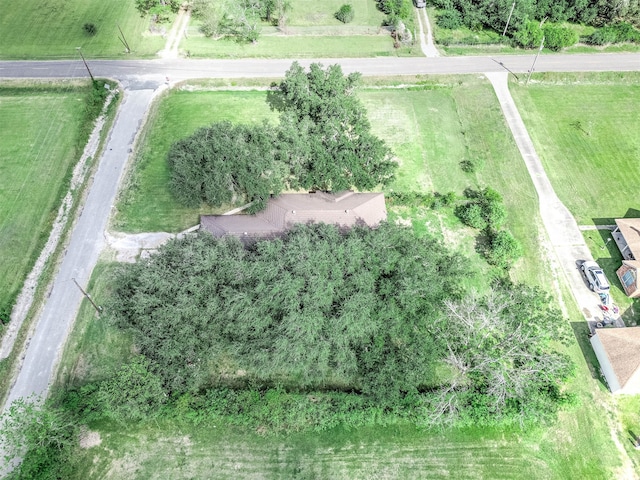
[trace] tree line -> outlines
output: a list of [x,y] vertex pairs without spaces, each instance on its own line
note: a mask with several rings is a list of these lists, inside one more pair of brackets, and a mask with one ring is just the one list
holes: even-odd
[[600,27],[595,32],[584,39],[588,43],[599,44],[627,41],[640,42],[640,31],[633,27],[640,25],[640,3],[636,0],[629,1],[617,0],[564,0],[560,2],[547,0],[526,0],[522,1],[502,0],[487,2],[472,0],[432,0],[432,4],[440,10],[437,19],[438,26],[449,29],[456,29],[463,25],[472,30],[487,28],[499,33],[506,32],[516,45],[527,48],[534,48],[539,46],[544,35],[546,48],[557,50],[575,44],[578,40],[578,36],[574,29],[563,24],[568,22]]
[[312,64],[307,72],[296,61],[287,72],[283,81],[273,85],[267,96],[267,101],[271,108],[280,113],[279,124],[275,126],[266,123],[250,125],[235,125],[228,122],[219,122],[200,129],[190,136],[173,144],[168,155],[171,174],[171,189],[178,200],[188,206],[198,206],[203,203],[215,206],[238,202],[253,202],[251,211],[262,210],[271,194],[277,194],[286,189],[298,189],[336,191],[352,188],[367,191],[392,181],[397,165],[388,146],[372,133],[365,109],[355,94],[360,77],[357,73],[344,75],[339,65],[332,65],[325,69],[319,64]]

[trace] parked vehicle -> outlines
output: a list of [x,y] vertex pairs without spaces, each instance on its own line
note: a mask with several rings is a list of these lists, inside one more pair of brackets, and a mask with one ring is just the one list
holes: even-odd
[[426,0],[414,0],[414,5],[418,8],[425,8],[426,6]]
[[596,262],[587,260],[581,266],[582,271],[583,271],[591,289],[595,292],[608,292],[610,288],[609,283],[603,271]]

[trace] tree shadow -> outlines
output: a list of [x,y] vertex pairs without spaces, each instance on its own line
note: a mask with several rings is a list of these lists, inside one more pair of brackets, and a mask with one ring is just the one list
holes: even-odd
[[269,90],[267,91],[266,102],[269,106],[270,110],[279,112],[283,112],[287,104],[284,97],[281,92],[277,89],[278,85],[276,82],[272,82]]

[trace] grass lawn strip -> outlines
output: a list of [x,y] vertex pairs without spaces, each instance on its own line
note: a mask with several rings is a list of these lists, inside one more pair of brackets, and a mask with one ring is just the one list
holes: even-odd
[[[22,59],[79,58],[75,48],[80,46],[86,58],[107,57],[125,57],[125,49],[119,38],[118,25],[121,29],[135,57],[153,56],[162,49],[165,41],[160,34],[152,35],[149,31],[149,17],[141,18],[132,0],[112,0],[108,2],[96,0],[69,0],[62,2],[52,0],[18,3],[5,0],[0,0],[0,4],[3,14],[0,32],[0,59]],[[88,35],[83,28],[84,23],[94,23],[98,32],[93,36]],[[162,25],[168,31],[171,25]]]
[[0,264],[0,277],[2,284],[0,291],[0,305],[12,300],[20,289],[26,276],[48,236],[50,227],[80,151],[78,133],[84,114],[84,101],[88,89],[68,86],[51,91],[30,89],[0,89],[0,124],[5,126],[0,132],[0,255],[3,260]]

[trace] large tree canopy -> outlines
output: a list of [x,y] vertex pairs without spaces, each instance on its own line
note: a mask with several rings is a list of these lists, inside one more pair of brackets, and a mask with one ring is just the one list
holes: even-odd
[[118,275],[115,296],[109,308],[117,325],[132,330],[143,353],[157,363],[167,385],[174,391],[198,389],[240,371],[246,371],[250,377],[305,388],[339,385],[383,396],[390,390],[407,392],[432,381],[433,366],[438,350],[427,330],[441,310],[438,306],[445,298],[455,298],[458,291],[457,275],[462,274],[461,262],[447,253],[443,246],[432,240],[417,241],[410,230],[386,224],[376,231],[358,227],[343,237],[334,226],[318,225],[297,227],[283,240],[260,242],[248,251],[235,239],[215,239],[207,234],[172,242],[151,259],[132,265],[123,265]]
[[278,194],[283,188],[283,178],[287,167],[275,161],[275,129],[266,124],[258,125],[235,125],[228,122],[221,122],[198,130],[192,135],[173,144],[168,155],[169,163],[172,172],[171,187],[176,197],[185,205],[196,207],[203,203],[214,205],[230,204],[239,200],[254,202],[253,207],[256,211],[265,207],[267,198],[273,193]]
[[380,184],[387,184],[392,178],[397,165],[392,159],[391,152],[384,142],[372,134],[365,108],[354,93],[361,74],[355,73],[344,76],[340,65],[332,65],[325,69],[319,64],[312,64],[308,72],[295,61],[285,75],[285,79],[271,91],[267,102],[280,113],[282,152],[284,159],[291,167],[292,178],[291,183],[295,187],[336,191],[353,187],[363,190],[371,189]]

